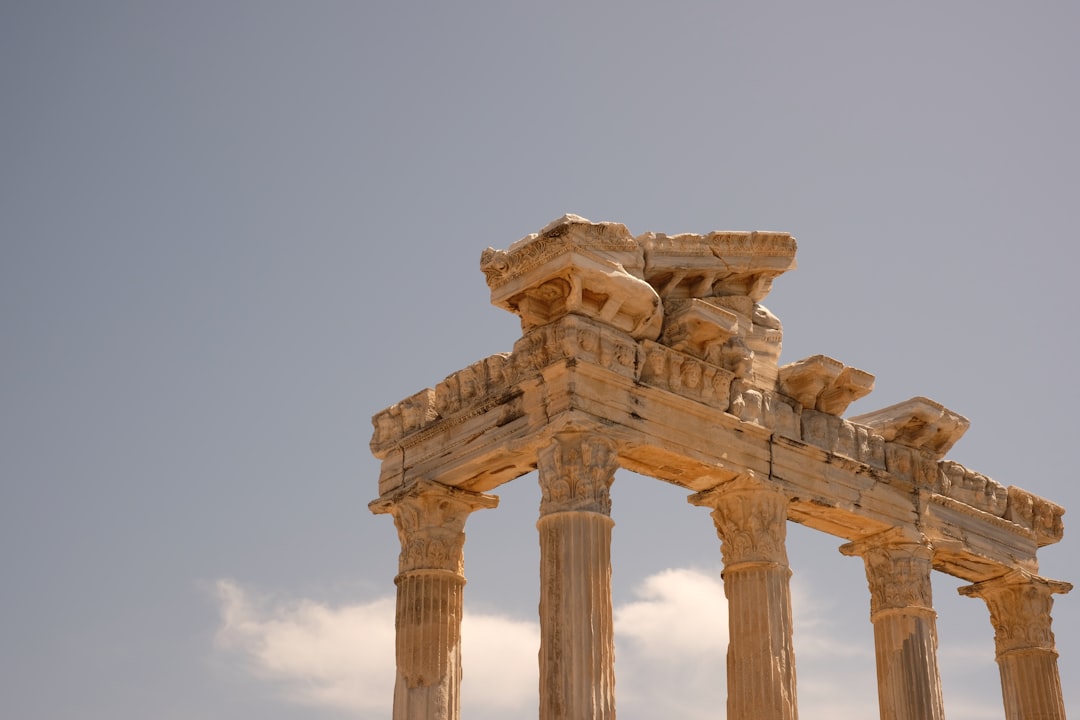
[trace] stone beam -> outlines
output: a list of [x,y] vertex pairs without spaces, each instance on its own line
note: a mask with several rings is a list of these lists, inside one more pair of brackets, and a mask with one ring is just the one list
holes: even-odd
[[[536,468],[538,449],[555,433],[573,429],[601,432],[618,442],[620,466],[700,492],[746,471],[775,482],[791,498],[790,519],[850,541],[897,526],[924,533],[942,550],[935,556],[935,568],[976,583],[1012,568],[1033,570],[1038,546],[1060,536],[1060,507],[1014,488],[1002,505],[1000,486],[955,464],[942,465],[930,453],[886,441],[869,428],[820,411],[803,409],[780,393],[751,389],[743,392],[741,412],[751,420],[739,420],[722,390],[703,385],[702,361],[685,355],[675,364],[670,347],[665,362],[678,369],[659,373],[647,352],[625,336],[580,317],[570,316],[526,336],[514,353],[527,351],[533,365],[527,369],[508,359],[515,383],[397,440],[384,454],[381,491],[438,472],[441,482],[475,491],[488,491]],[[548,365],[536,368],[538,348],[545,348]],[[580,351],[571,357],[564,349],[576,345]]]

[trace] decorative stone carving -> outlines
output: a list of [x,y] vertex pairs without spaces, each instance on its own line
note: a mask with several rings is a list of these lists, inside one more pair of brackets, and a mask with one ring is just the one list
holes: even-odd
[[645,253],[645,277],[658,291],[663,298],[705,297],[723,295],[748,295],[757,303],[767,295],[776,276],[795,268],[796,241],[789,234],[765,232],[725,232],[704,235],[690,234],[669,235],[649,232],[637,237]]
[[1015,486],[1009,486],[1007,490],[1007,507],[1004,517],[1032,531],[1040,547],[1061,541],[1063,535],[1063,516],[1066,510],[1059,505]]
[[439,417],[449,417],[467,408],[488,397],[503,392],[507,389],[507,365],[508,353],[501,353],[484,359],[450,375],[435,387],[435,408]]
[[1008,493],[1006,488],[992,479],[973,471],[953,461],[943,461],[938,464],[941,471],[941,493],[946,496],[998,517],[1004,517],[1008,502]]
[[516,342],[507,366],[507,375],[514,384],[525,378],[537,375],[542,369],[562,360],[577,360],[601,366],[626,377],[636,377],[640,363],[641,347],[626,334],[590,319],[578,316],[566,316],[560,320],[533,330]]
[[382,458],[405,436],[413,433],[438,419],[435,392],[431,387],[425,389],[376,414],[372,419],[375,430],[370,447],[375,457]]
[[823,355],[816,355],[779,368],[779,383],[781,391],[790,396],[806,408],[813,409],[840,416],[852,402],[870,393],[873,388],[874,376],[858,369],[845,366],[838,361]]
[[688,500],[691,504],[713,508],[712,516],[722,544],[721,549],[725,568],[744,563],[779,563],[786,566],[787,558],[785,544],[788,501],[784,494],[766,483],[744,475],[711,489],[690,496]]
[[674,300],[665,302],[665,319],[660,342],[672,348],[716,365],[723,365],[722,348],[729,338],[737,335],[739,329],[737,317],[734,313],[700,299]]
[[545,515],[557,512],[585,511],[609,514],[611,505],[609,491],[617,464],[617,453],[613,442],[599,435],[560,434],[547,446],[540,451],[538,461],[540,471],[542,495],[541,514]]
[[640,378],[641,382],[672,392],[723,410],[728,408],[733,374],[729,371],[654,342],[642,341],[645,357],[641,370]]
[[871,413],[850,418],[851,422],[870,427],[887,441],[926,451],[939,461],[965,433],[970,424],[966,418],[925,397],[917,397]]
[[1055,651],[1055,638],[1051,629],[1053,594],[1066,594],[1073,588],[1070,583],[1050,580],[1018,570],[1013,570],[998,578],[958,588],[958,592],[964,596],[981,598],[987,602],[995,632],[995,643],[999,657],[1012,653],[1035,649]]
[[421,569],[445,570],[460,574],[463,568],[462,549],[465,540],[464,525],[469,514],[478,509],[497,507],[499,499],[495,496],[471,492],[429,481],[416,481],[368,504],[374,514],[392,513],[400,542],[399,571],[403,573]]
[[957,589],[962,595],[981,598],[986,602],[995,634],[996,659],[999,665],[1006,720],[1065,720],[1066,716],[1054,637],[1051,626],[1052,595],[1070,592],[1071,584],[1045,579],[1024,571],[1012,570],[999,577]]
[[[782,325],[775,315],[747,295],[728,295],[711,298],[710,302],[734,313],[738,323],[739,336],[728,341],[725,347],[725,363],[732,363],[731,369],[739,376],[753,381],[764,389],[774,389],[777,381],[779,356],[782,348]],[[738,369],[748,362],[750,366],[750,373]]]
[[642,254],[640,248],[624,225],[613,223],[593,223],[574,215],[567,215],[546,226],[541,232],[522,239],[505,252],[489,248],[482,253],[481,264],[491,291],[492,303],[521,316],[523,332],[547,324],[570,313],[590,317],[628,333],[636,339],[658,337],[662,323],[662,309],[659,297],[650,285],[641,279]]
[[893,530],[854,542],[843,545],[840,549],[845,556],[860,556],[864,559],[871,596],[871,618],[887,610],[912,609],[931,611],[933,607],[930,574],[932,568],[932,549],[926,541],[909,535],[904,531]]

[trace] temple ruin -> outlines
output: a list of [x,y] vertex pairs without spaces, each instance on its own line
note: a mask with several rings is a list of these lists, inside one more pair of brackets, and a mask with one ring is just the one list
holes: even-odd
[[480,260],[494,304],[520,316],[522,335],[510,352],[485,358],[375,415],[371,449],[382,465],[372,512],[392,514],[401,543],[397,593],[395,720],[458,720],[464,527],[471,512],[498,505],[490,490],[536,469],[539,476],[540,595],[539,716],[542,720],[614,719],[615,715],[610,550],[612,521],[609,491],[617,467],[685,487],[689,501],[710,511],[719,537],[729,618],[727,719],[732,720],[795,720],[797,711],[786,529],[789,520],[841,538],[840,552],[863,559],[875,643],[880,717],[892,720],[939,720],[944,717],[930,572],[942,571],[971,583],[959,592],[985,602],[993,628],[1007,720],[1065,719],[1051,618],[1053,594],[1069,592],[1070,584],[1038,576],[1037,549],[1061,540],[1063,507],[944,458],[970,425],[965,417],[923,396],[856,417],[842,417],[853,401],[871,392],[875,377],[822,354],[780,366],[781,321],[761,304],[776,277],[795,267],[796,240],[784,232],[632,235],[622,223],[595,223],[569,214],[502,250],[486,249]]

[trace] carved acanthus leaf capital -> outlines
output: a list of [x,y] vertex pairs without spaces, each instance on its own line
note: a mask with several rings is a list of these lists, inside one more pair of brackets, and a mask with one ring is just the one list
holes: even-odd
[[609,490],[619,463],[615,443],[602,435],[590,433],[565,433],[556,435],[550,444],[540,451],[538,461],[539,479],[542,495],[540,515],[569,511],[595,512],[610,515],[611,503]]
[[867,578],[871,595],[871,618],[885,610],[918,610],[933,611],[931,582],[932,560],[932,548],[925,539],[913,536],[899,529],[894,529],[840,546],[840,551],[847,556],[861,556],[864,560]]
[[497,507],[498,496],[467,491],[427,480],[418,480],[369,503],[369,509],[376,514],[390,513],[393,517],[400,541],[399,572],[425,569],[446,570],[461,574],[463,570],[463,547],[465,539],[464,526],[467,518],[474,510]]
[[712,515],[721,544],[721,551],[726,570],[739,563],[766,563],[787,565],[786,544],[787,498],[782,491],[750,476],[743,475],[710,489],[688,497],[691,504],[713,508]]
[[990,612],[991,622],[995,630],[995,641],[998,657],[1013,651],[1036,649],[1055,651],[1055,638],[1051,629],[1053,594],[1064,594],[1072,589],[1072,584],[1047,579],[1019,570],[1013,570],[1000,577],[959,588],[959,593],[965,596],[982,598],[986,603]]

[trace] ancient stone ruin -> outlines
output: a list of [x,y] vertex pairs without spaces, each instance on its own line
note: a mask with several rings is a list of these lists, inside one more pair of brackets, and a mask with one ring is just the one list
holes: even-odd
[[840,552],[864,559],[875,640],[881,717],[898,720],[936,720],[943,717],[930,574],[934,569],[971,582],[959,592],[985,601],[993,625],[1006,719],[1065,718],[1051,619],[1052,595],[1070,591],[1070,584],[1038,576],[1037,549],[1062,539],[1062,507],[1017,487],[1006,486],[944,457],[969,426],[967,418],[922,396],[870,413],[844,419],[848,404],[872,391],[874,376],[822,355],[779,366],[782,324],[762,303],[776,277],[795,266],[796,240],[783,232],[632,235],[622,223],[594,223],[570,214],[502,250],[485,249],[480,260],[494,304],[520,316],[523,334],[510,352],[485,358],[375,415],[371,449],[382,462],[374,513],[392,514],[401,544],[397,584],[395,720],[457,720],[459,705],[464,526],[471,511],[498,505],[488,491],[534,470],[540,471],[540,718],[544,720],[614,719],[614,650],[610,577],[610,487],[617,467],[683,486],[691,503],[710,510],[720,540],[730,625],[727,672],[728,720],[791,720],[798,716],[785,524],[794,521],[843,539]]

